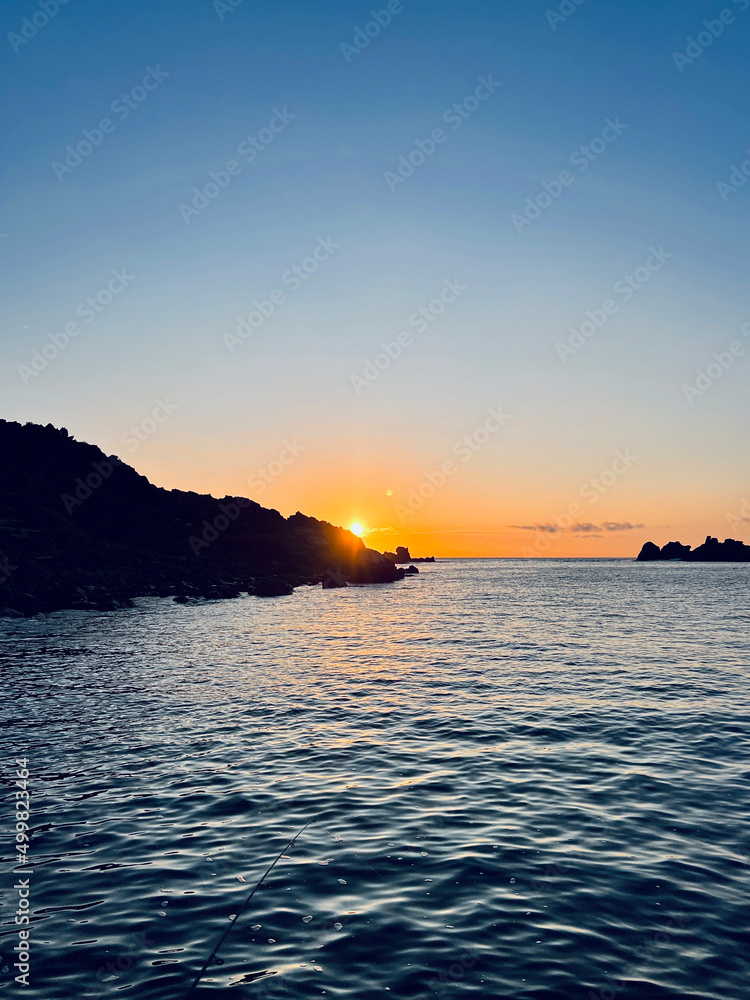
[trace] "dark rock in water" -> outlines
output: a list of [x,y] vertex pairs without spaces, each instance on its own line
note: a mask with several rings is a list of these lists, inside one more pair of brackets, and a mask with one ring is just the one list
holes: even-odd
[[187,595],[183,594],[178,594],[173,599],[174,603],[185,604],[189,603],[190,599]]
[[716,537],[708,536],[703,544],[691,552],[688,558],[692,561],[748,562],[750,561],[750,546],[738,540],[732,539],[726,539],[720,543]]
[[287,596],[293,593],[293,587],[288,584],[284,581],[273,577],[258,579],[254,585],[253,592],[256,597],[272,597]]
[[725,562],[750,562],[750,547],[742,542],[732,539],[727,539],[723,542],[719,542],[717,538],[708,535],[706,541],[693,551],[689,545],[685,545],[679,542],[669,542],[661,548],[651,542],[645,543],[636,561],[663,561],[676,560],[692,562],[706,562],[710,561]]
[[388,560],[398,565],[406,563],[419,562],[435,562],[435,557],[412,557],[407,547],[402,546],[398,546],[395,553],[386,551],[384,555]]
[[412,575],[419,574],[419,570],[415,565],[410,565],[407,569],[403,570],[405,575]]
[[107,597],[101,597],[92,602],[92,607],[98,611],[114,611],[119,609],[120,605],[115,599]]
[[412,558],[407,547],[402,546],[398,546],[395,552],[387,552],[383,553],[386,558],[395,564],[405,563],[410,562]]
[[218,588],[208,588],[201,596],[204,601],[217,601],[231,599],[235,598],[239,596],[239,591],[232,594],[225,594]]
[[347,575],[350,582],[358,584],[381,583],[387,583],[403,578],[404,571],[397,568],[393,562],[377,551],[369,549],[365,549],[352,560],[350,569]]
[[342,574],[330,571],[323,575],[322,584],[322,589],[337,589],[347,587],[347,583],[345,578]]
[[668,542],[663,548],[661,552],[661,558],[665,560],[684,560],[690,557],[691,545],[684,545],[679,542]]
[[201,596],[206,600],[225,600],[236,599],[240,594],[240,589],[236,584],[224,582],[220,582],[205,590]]
[[81,598],[77,601],[71,602],[74,606],[82,610],[109,611],[113,611],[135,607],[134,602],[130,599],[111,594],[105,590],[92,590],[90,589],[85,597]]
[[13,600],[13,606],[12,610],[20,614],[20,616],[29,617],[47,610],[42,600],[35,596],[27,593],[16,594]]
[[661,559],[661,550],[655,543],[648,541],[643,546],[637,558],[637,561],[653,561]]

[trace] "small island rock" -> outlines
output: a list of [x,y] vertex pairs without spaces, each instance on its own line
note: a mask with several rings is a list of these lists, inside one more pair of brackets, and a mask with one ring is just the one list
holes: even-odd
[[719,542],[717,538],[708,535],[705,541],[701,546],[693,550],[690,545],[686,545],[679,542],[669,542],[660,549],[654,542],[646,542],[637,557],[637,561],[666,561],[675,560],[693,562],[750,562],[750,546],[738,540],[730,539]]

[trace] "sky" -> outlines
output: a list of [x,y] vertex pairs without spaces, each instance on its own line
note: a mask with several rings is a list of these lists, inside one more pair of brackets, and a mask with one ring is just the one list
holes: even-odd
[[408,544],[415,555],[565,557],[635,556],[644,540],[700,543],[707,533],[750,541],[750,485],[747,468],[750,290],[747,283],[750,129],[747,101],[750,1],[574,2],[326,2],[94,0],[14,0],[2,7],[0,59],[4,148],[0,211],[0,391],[4,418],[54,424],[128,462],[161,487],[248,496],[287,515],[297,510],[345,526],[358,521],[371,548]]

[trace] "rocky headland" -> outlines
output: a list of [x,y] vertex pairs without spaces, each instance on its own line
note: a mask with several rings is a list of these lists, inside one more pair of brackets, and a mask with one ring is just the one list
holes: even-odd
[[200,599],[226,599],[245,593],[265,598],[290,594],[295,586],[319,584],[325,579],[364,584],[393,582],[404,577],[404,571],[347,530],[299,513],[287,518],[244,497],[222,497],[158,488],[115,456],[108,456],[95,446],[75,441],[65,428],[0,421],[0,616],[26,616],[63,609],[110,610],[131,605],[133,598],[144,596],[172,597],[181,604]]

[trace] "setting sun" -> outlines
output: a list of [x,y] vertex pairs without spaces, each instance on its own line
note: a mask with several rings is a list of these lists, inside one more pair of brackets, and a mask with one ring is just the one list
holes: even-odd
[[361,537],[364,532],[364,527],[359,523],[355,522],[350,525],[349,530],[354,534]]

